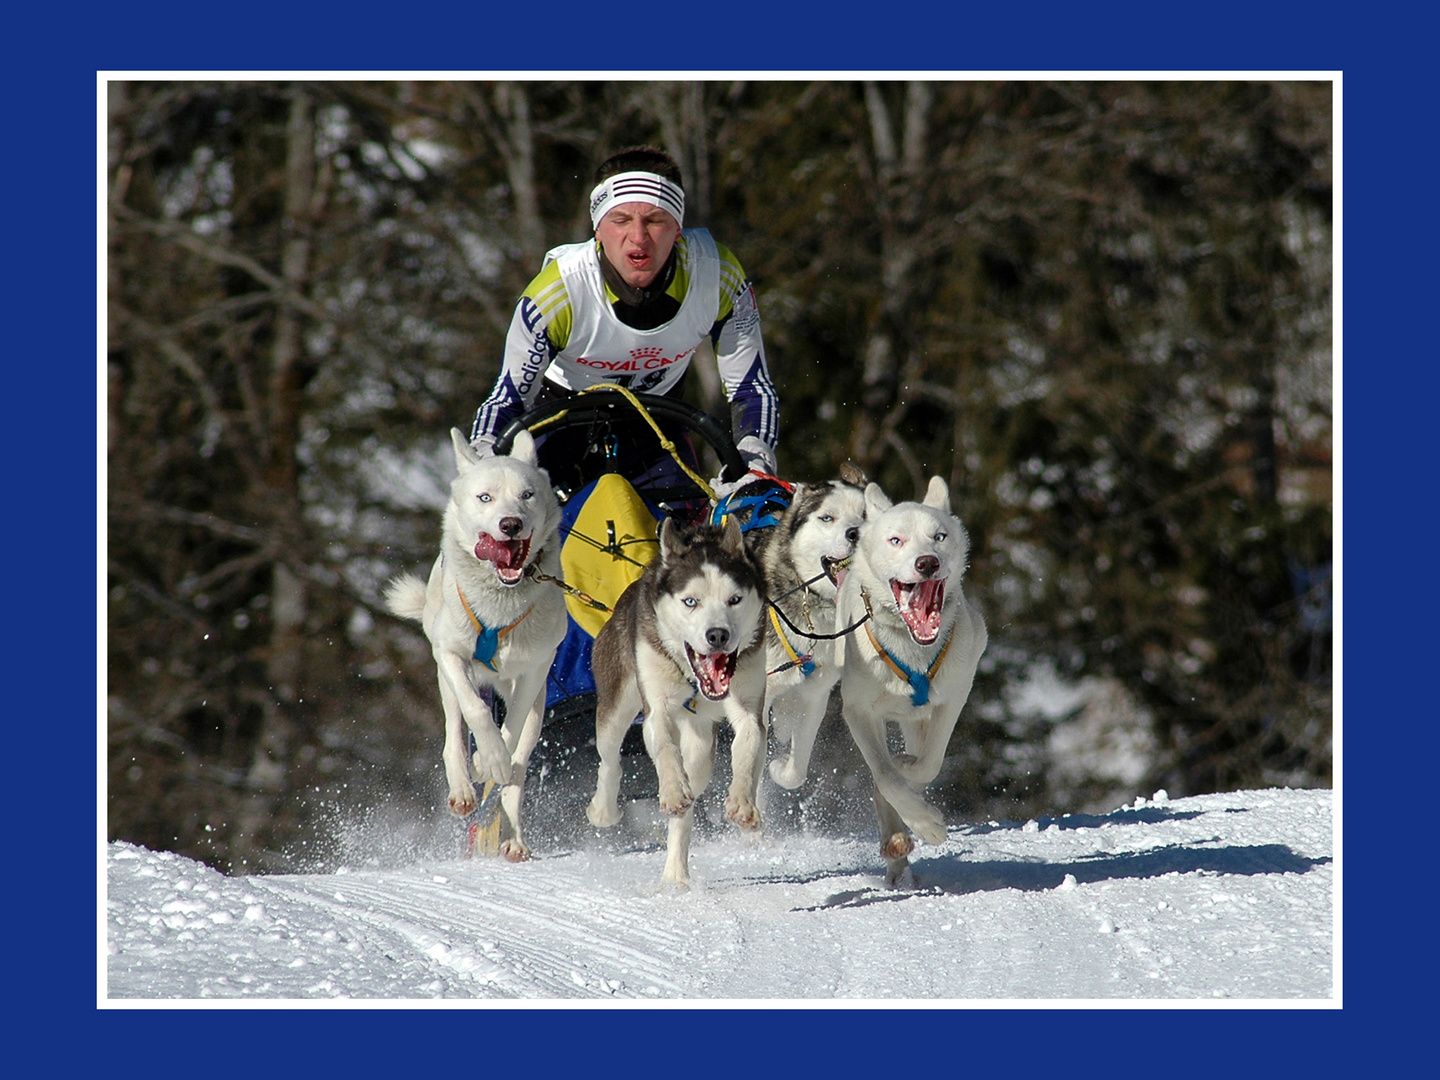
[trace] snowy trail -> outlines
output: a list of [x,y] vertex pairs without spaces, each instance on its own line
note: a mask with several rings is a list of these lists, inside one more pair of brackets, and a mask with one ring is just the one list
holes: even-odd
[[599,842],[573,851],[544,852],[527,864],[439,858],[396,869],[229,879],[189,859],[118,843],[108,845],[103,1001],[170,999],[574,1000],[595,1002],[868,1000],[887,1001],[1152,999],[1338,1002],[1331,993],[1336,958],[1331,792],[1271,790],[1135,803],[1110,814],[952,827],[944,846],[917,849],[915,889],[885,891],[875,845],[866,838],[790,834],[751,839],[727,830],[698,842],[692,854],[693,890],[676,894],[658,886],[664,851],[656,843],[625,851]]

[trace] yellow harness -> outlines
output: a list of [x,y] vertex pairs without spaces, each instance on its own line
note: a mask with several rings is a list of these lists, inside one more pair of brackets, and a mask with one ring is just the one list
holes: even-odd
[[768,609],[771,623],[789,658],[788,662],[767,673],[775,674],[793,667],[800,667],[803,675],[808,677],[815,669],[817,665],[813,659],[813,654],[799,654],[791,644],[780,623],[776,607],[772,604]]

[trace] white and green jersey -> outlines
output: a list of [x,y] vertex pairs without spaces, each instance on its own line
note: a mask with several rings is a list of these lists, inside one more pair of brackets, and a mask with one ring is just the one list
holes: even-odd
[[534,402],[543,377],[566,389],[580,390],[600,382],[616,383],[635,391],[660,394],[676,386],[705,336],[711,337],[723,386],[731,404],[735,440],[756,439],[769,450],[771,466],[778,433],[778,399],[768,371],[754,291],[734,255],[702,229],[686,229],[677,237],[675,272],[665,292],[681,305],[668,322],[647,331],[622,324],[613,307],[618,300],[601,275],[599,242],[591,240],[552,249],[541,272],[524,291],[509,328],[500,375],[493,390],[477,413],[470,441],[493,441],[506,424]]

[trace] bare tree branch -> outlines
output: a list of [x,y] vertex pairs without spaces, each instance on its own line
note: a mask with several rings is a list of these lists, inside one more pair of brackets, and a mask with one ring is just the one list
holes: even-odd
[[224,538],[272,547],[274,543],[272,535],[267,531],[227,521],[213,514],[192,512],[160,504],[121,499],[112,502],[110,512],[112,518],[141,521],[163,521],[199,527]]
[[124,221],[127,227],[135,228],[172,241],[216,264],[230,266],[243,271],[275,293],[284,303],[320,322],[328,323],[332,321],[331,316],[312,302],[288,289],[283,279],[275,275],[250,257],[228,249],[202,236],[183,224],[163,222],[145,218],[123,205],[113,207],[116,217]]

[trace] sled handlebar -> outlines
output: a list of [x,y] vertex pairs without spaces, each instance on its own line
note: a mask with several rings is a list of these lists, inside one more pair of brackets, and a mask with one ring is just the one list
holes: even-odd
[[[499,433],[495,446],[496,454],[508,454],[519,431],[532,428],[563,413],[563,419],[550,426],[556,429],[594,421],[631,405],[620,393],[590,392],[585,394],[543,403],[512,419]],[[677,421],[700,435],[716,452],[722,463],[721,479],[732,482],[747,474],[747,465],[731,439],[717,420],[709,414],[687,403],[658,395],[635,393],[634,397],[656,418]]]

